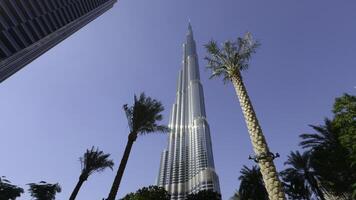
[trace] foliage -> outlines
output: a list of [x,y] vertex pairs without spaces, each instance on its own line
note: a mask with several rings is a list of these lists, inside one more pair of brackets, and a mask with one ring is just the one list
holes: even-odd
[[28,184],[30,188],[29,189],[30,194],[31,192],[31,196],[35,198],[35,200],[54,200],[56,195],[56,194],[61,192],[61,188],[59,184],[58,183],[54,184],[50,184],[45,182],[46,181],[42,181],[38,183],[30,183]]
[[189,194],[186,198],[185,200],[221,200],[221,195],[218,193],[212,190],[202,190],[197,193]]
[[356,168],[351,166],[351,162],[348,156],[348,150],[342,146],[339,139],[340,130],[330,119],[325,119],[325,124],[318,126],[310,126],[317,132],[313,134],[302,134],[301,137],[303,139],[300,144],[303,148],[307,148],[311,155],[311,166],[319,178],[319,184],[329,193],[335,196],[346,199],[351,196],[352,190],[352,185],[356,179]]
[[335,126],[341,131],[338,137],[342,146],[348,151],[348,156],[353,172],[351,177],[353,178],[353,187],[352,185],[353,193],[353,198],[356,198],[356,140],[356,96],[350,95],[345,93],[344,95],[336,99],[333,108],[333,112],[335,116],[333,121]]
[[7,178],[3,176],[1,177],[0,178],[0,200],[15,200],[16,198],[21,196],[21,195],[24,191],[23,189],[15,185],[12,185],[10,181],[6,179]]
[[285,164],[291,166],[280,173],[284,184],[285,190],[289,197],[294,200],[309,200],[313,191],[318,197],[318,190],[321,191],[318,187],[318,177],[311,166],[310,157],[310,152],[305,152],[301,155],[299,151],[291,152]]
[[356,165],[356,97],[348,94],[344,94],[344,95],[336,99],[333,107],[333,111],[335,115],[334,121],[334,125],[340,129],[340,133],[339,138],[342,145],[345,148],[349,151],[349,155],[353,165]]
[[170,195],[164,188],[156,186],[151,186],[147,187],[144,187],[133,193],[128,194],[123,198],[120,200],[170,200]]
[[210,57],[205,57],[208,63],[207,68],[212,70],[212,74],[211,78],[214,77],[223,77],[224,80],[227,81],[237,74],[240,74],[240,70],[241,71],[248,69],[250,60],[252,55],[256,50],[258,46],[260,46],[259,42],[253,40],[251,33],[248,32],[243,38],[238,37],[236,41],[227,41],[223,44],[221,50],[215,41],[210,41],[205,47],[210,55]]
[[163,119],[161,112],[165,109],[160,102],[150,97],[146,97],[145,93],[141,93],[139,97],[134,96],[134,105],[130,107],[126,104],[124,106],[130,126],[131,132],[139,134],[145,134],[153,132],[169,132],[169,128],[163,125],[158,125],[157,122]]
[[101,151],[97,148],[92,147],[91,149],[87,149],[83,156],[84,157],[80,157],[81,169],[82,170],[78,182],[73,191],[69,199],[70,200],[74,200],[79,192],[80,189],[82,185],[88,178],[92,173],[97,172],[101,172],[107,168],[113,169],[114,162],[110,159],[109,160],[110,154],[106,154],[102,151]]
[[268,200],[268,194],[265,188],[263,180],[262,175],[259,168],[257,166],[253,166],[251,169],[244,165],[240,172],[241,174],[239,178],[240,182],[240,187],[238,191],[238,193],[240,200]]
[[81,166],[82,170],[82,174],[85,178],[85,179],[89,176],[94,172],[101,172],[107,168],[113,169],[114,161],[110,159],[109,160],[110,154],[106,154],[102,151],[97,148],[92,147],[91,149],[87,149],[83,157],[80,157]]

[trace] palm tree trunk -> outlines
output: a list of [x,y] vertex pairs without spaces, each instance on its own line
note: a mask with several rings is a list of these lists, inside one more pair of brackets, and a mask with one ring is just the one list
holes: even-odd
[[127,144],[121,161],[120,165],[113,183],[108,197],[107,200],[115,200],[120,184],[125,168],[131,151],[132,146],[137,137],[138,136],[134,133],[130,133],[129,135]]
[[270,200],[285,200],[285,195],[283,191],[282,186],[277,173],[276,168],[273,162],[273,158],[270,156],[266,156],[270,153],[264,136],[251,102],[249,98],[248,94],[243,82],[240,72],[231,78],[231,79],[238,97],[243,113],[253,147],[256,155],[266,155],[259,158],[258,161],[259,165],[268,194]]
[[74,200],[76,197],[82,185],[85,181],[86,179],[82,177],[82,174],[79,178],[78,182],[71,195],[69,199],[70,200]]

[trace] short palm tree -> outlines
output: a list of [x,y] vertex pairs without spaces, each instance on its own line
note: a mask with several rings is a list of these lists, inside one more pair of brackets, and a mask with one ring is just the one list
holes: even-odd
[[82,168],[80,177],[79,178],[78,182],[71,195],[69,199],[70,200],[74,200],[76,197],[81,187],[91,174],[95,172],[101,172],[105,170],[107,168],[113,169],[114,162],[110,159],[109,160],[110,154],[106,154],[102,151],[101,151],[97,148],[92,147],[91,149],[87,149],[83,156],[84,157],[80,157],[81,168]]
[[251,34],[247,33],[244,38],[238,38],[237,41],[228,41],[224,43],[221,50],[215,41],[211,41],[207,44],[205,46],[209,55],[205,58],[208,62],[208,67],[212,72],[212,77],[223,77],[224,81],[231,81],[234,87],[240,103],[245,119],[256,157],[256,161],[258,162],[269,196],[270,200],[283,200],[285,197],[280,180],[279,180],[276,168],[273,162],[274,157],[272,153],[270,152],[266,141],[249,97],[240,72],[249,68],[249,62],[253,53],[255,53],[256,49],[259,45],[259,43],[253,40]]
[[134,100],[134,104],[130,107],[124,104],[124,109],[126,113],[130,129],[130,132],[128,136],[128,141],[120,165],[113,183],[109,194],[107,200],[115,200],[125,168],[130,154],[133,143],[136,141],[138,135],[142,135],[151,133],[156,132],[168,132],[169,128],[163,125],[158,125],[157,122],[163,119],[161,112],[165,109],[160,102],[156,100],[146,96],[142,92],[138,98],[135,94]]
[[30,188],[29,189],[30,194],[31,192],[31,196],[35,198],[35,200],[55,200],[55,197],[57,193],[61,192],[61,188],[59,184],[58,183],[54,184],[50,184],[45,182],[46,181],[42,181],[39,183],[32,183],[28,184]]
[[281,174],[287,185],[287,189],[292,187],[295,197],[299,197],[295,199],[303,199],[310,200],[310,193],[313,192],[320,200],[325,200],[324,193],[323,189],[319,186],[318,176],[315,172],[311,165],[311,161],[310,152],[305,152],[302,154],[299,153],[299,151],[292,152],[288,157],[288,159],[285,163],[285,165],[290,165],[290,167],[281,172]]
[[246,166],[243,166],[242,170],[240,172],[241,174],[239,178],[240,182],[240,186],[238,191],[238,195],[240,199],[241,200],[268,200],[268,194],[265,188],[262,177],[261,173],[257,166],[253,166],[251,169]]

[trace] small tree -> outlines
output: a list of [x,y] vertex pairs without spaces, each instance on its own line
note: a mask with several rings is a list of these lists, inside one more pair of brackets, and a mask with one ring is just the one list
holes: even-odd
[[203,191],[199,191],[199,192],[194,194],[194,193],[187,196],[186,200],[221,200],[221,195],[218,193],[212,190],[201,190]]
[[21,196],[21,195],[24,191],[23,189],[15,185],[12,185],[10,181],[6,179],[7,178],[3,176],[1,177],[0,178],[0,200],[15,200],[16,198]]
[[30,194],[31,192],[31,196],[35,198],[35,200],[55,200],[55,198],[56,194],[61,192],[61,188],[59,184],[58,183],[54,184],[50,184],[45,182],[46,181],[42,181],[38,183],[30,183],[28,184],[30,188],[29,189]]
[[170,200],[170,195],[164,188],[156,186],[151,186],[147,187],[144,187],[138,190],[134,193],[130,193],[128,194],[123,198],[120,200]]

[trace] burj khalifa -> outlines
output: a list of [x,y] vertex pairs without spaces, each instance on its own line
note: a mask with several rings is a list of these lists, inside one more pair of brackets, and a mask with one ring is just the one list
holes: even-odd
[[208,124],[206,115],[203,89],[200,79],[198,59],[196,48],[196,44],[193,37],[193,33],[191,25],[189,24],[185,42],[183,45],[183,54],[182,69],[179,71],[175,103],[173,104],[169,124],[171,130],[168,136],[168,146],[162,153],[157,185],[165,188],[171,195],[171,200],[183,200],[189,194],[198,192],[202,190],[211,190],[220,193],[219,179],[215,170],[209,124]]

